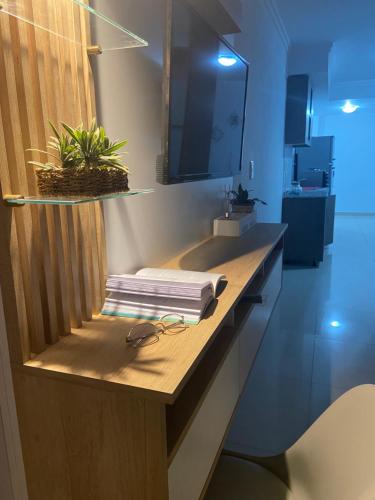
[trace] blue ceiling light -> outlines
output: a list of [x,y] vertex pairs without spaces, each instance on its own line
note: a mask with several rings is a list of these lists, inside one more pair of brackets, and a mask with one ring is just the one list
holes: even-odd
[[218,58],[218,63],[223,66],[226,67],[230,67],[235,65],[238,61],[238,60],[235,56],[227,55],[220,55]]
[[350,114],[358,110],[359,106],[354,104],[349,100],[348,99],[345,103],[345,105],[341,108],[344,113]]
[[330,324],[331,327],[335,328],[339,328],[341,325],[341,323],[339,321],[335,320],[336,321],[331,321]]

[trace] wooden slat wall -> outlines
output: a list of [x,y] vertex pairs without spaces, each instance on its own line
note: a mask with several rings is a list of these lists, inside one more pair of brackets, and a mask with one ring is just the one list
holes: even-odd
[[[21,362],[42,351],[50,344],[58,342],[60,336],[69,334],[71,326],[79,327],[101,308],[104,296],[104,285],[106,265],[102,206],[98,203],[76,207],[61,207],[27,206],[20,208],[11,208],[2,202],[0,206],[0,283],[2,288],[12,362]],[[88,14],[68,0],[23,0],[27,16],[78,43],[72,43],[0,12],[0,182],[1,194],[36,195],[37,189],[33,170],[26,162],[32,158],[25,150],[31,147],[45,149],[50,133],[48,121],[88,125],[95,115],[95,100],[90,62],[85,47],[88,43],[89,31]]]

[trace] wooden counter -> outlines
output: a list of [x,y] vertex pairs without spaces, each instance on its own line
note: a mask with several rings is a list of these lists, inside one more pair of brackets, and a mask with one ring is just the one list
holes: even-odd
[[241,238],[232,238],[218,237],[210,239],[166,263],[163,267],[220,273],[225,274],[228,282],[223,292],[207,313],[206,318],[197,326],[192,326],[183,334],[175,336],[161,336],[159,342],[144,349],[135,349],[125,344],[126,334],[138,320],[98,316],[82,329],[73,330],[73,335],[63,338],[60,342],[25,364],[26,368],[31,370],[36,374],[67,379],[86,384],[114,385],[116,390],[130,390],[145,397],[156,398],[162,402],[173,403],[190,374],[214,338],[231,310],[239,300],[247,287],[284,232],[285,227],[277,224],[259,224]]
[[[210,238],[167,263],[164,267],[224,273],[227,278],[227,284],[200,324],[174,336],[161,336],[159,342],[143,349],[135,349],[124,344],[127,332],[137,321],[122,318],[98,317],[21,367],[13,366],[30,500],[118,500],[198,500],[218,456],[234,410],[263,336],[267,322],[280,289],[283,236],[287,226],[279,224],[258,224],[241,238]],[[268,296],[263,306],[255,306],[245,297],[256,294]],[[186,479],[189,485],[181,488]],[[203,443],[210,434],[210,442]]]

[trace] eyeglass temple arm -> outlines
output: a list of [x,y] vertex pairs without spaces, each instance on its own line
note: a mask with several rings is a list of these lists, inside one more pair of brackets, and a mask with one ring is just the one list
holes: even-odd
[[185,324],[183,320],[178,320],[177,322],[170,324],[166,325],[168,326],[163,326],[160,330],[160,332],[170,329],[182,324]]

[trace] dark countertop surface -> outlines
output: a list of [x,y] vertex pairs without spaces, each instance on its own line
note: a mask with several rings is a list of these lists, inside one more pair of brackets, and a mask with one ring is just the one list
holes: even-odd
[[329,194],[329,189],[327,188],[321,188],[317,189],[312,189],[304,190],[302,193],[298,194],[293,193],[289,191],[284,192],[284,198],[310,198],[323,197],[327,197],[331,194]]

